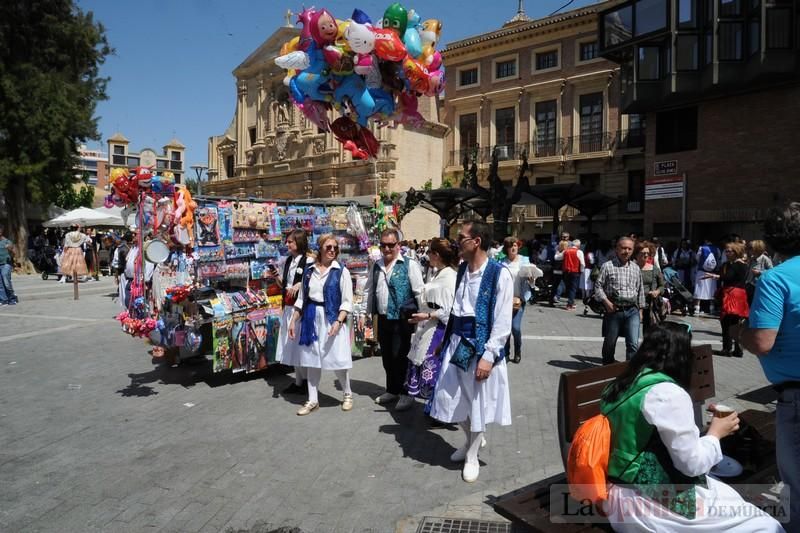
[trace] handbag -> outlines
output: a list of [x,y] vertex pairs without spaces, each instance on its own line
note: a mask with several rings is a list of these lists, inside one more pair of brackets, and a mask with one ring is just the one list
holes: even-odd
[[413,317],[411,316],[419,311],[419,307],[416,298],[412,296],[400,305],[399,310],[399,314],[404,321]]

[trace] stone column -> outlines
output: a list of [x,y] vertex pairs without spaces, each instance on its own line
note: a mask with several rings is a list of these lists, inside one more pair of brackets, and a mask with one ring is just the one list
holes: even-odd
[[237,85],[237,110],[236,114],[237,126],[237,139],[236,174],[242,176],[246,174],[247,167],[246,162],[246,152],[248,148],[249,137],[247,130],[247,106],[246,102],[247,90],[247,84],[246,80],[238,80]]
[[257,120],[256,125],[257,130],[256,141],[257,144],[263,144],[264,140],[264,110],[263,106],[266,94],[263,76],[258,76],[258,95],[256,105]]

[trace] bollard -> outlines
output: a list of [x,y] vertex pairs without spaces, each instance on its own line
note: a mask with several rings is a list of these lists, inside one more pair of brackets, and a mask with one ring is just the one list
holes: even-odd
[[79,298],[78,280],[76,271],[74,269],[73,272],[73,282],[74,296],[74,300],[78,300]]

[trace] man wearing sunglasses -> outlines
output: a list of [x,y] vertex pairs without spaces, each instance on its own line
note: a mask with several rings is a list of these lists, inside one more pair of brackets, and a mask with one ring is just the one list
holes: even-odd
[[514,281],[510,270],[488,256],[491,232],[489,226],[482,222],[464,222],[458,236],[460,255],[464,261],[458,269],[455,297],[441,349],[442,365],[431,408],[431,417],[446,423],[459,423],[466,435],[466,442],[451,455],[451,461],[463,462],[462,477],[465,482],[476,482],[479,473],[478,452],[484,441],[483,436],[487,424],[511,425],[509,384],[505,356],[505,345],[511,332],[514,286]]
[[396,410],[403,411],[411,408],[414,402],[413,398],[406,394],[404,384],[408,367],[407,357],[410,349],[413,326],[408,323],[407,319],[417,308],[424,284],[420,265],[415,260],[403,257],[400,252],[399,233],[396,229],[386,229],[381,233],[380,240],[381,259],[373,264],[369,274],[365,295],[368,310],[371,315],[377,314],[377,333],[386,379],[386,392],[375,399],[376,403],[384,405],[397,401]]

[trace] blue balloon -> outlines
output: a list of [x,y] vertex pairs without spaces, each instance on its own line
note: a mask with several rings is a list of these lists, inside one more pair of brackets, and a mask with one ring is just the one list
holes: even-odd
[[406,30],[403,41],[409,56],[415,58],[419,57],[422,53],[422,45],[419,33],[416,29],[410,28]]
[[364,12],[356,7],[353,12],[351,18],[355,22],[361,24],[372,24],[371,18]]
[[291,80],[290,85],[295,84],[292,88],[292,94],[297,102],[303,102],[306,95],[314,100],[325,100],[326,93],[321,92],[321,88],[326,85],[330,78],[327,64],[324,59],[322,51],[313,43],[308,51],[310,62],[309,67],[300,72]]
[[375,101],[360,75],[352,74],[343,77],[339,77],[340,83],[334,93],[334,97],[337,102],[344,103],[344,98],[348,98],[358,114],[358,123],[366,128],[369,117],[375,112]]

